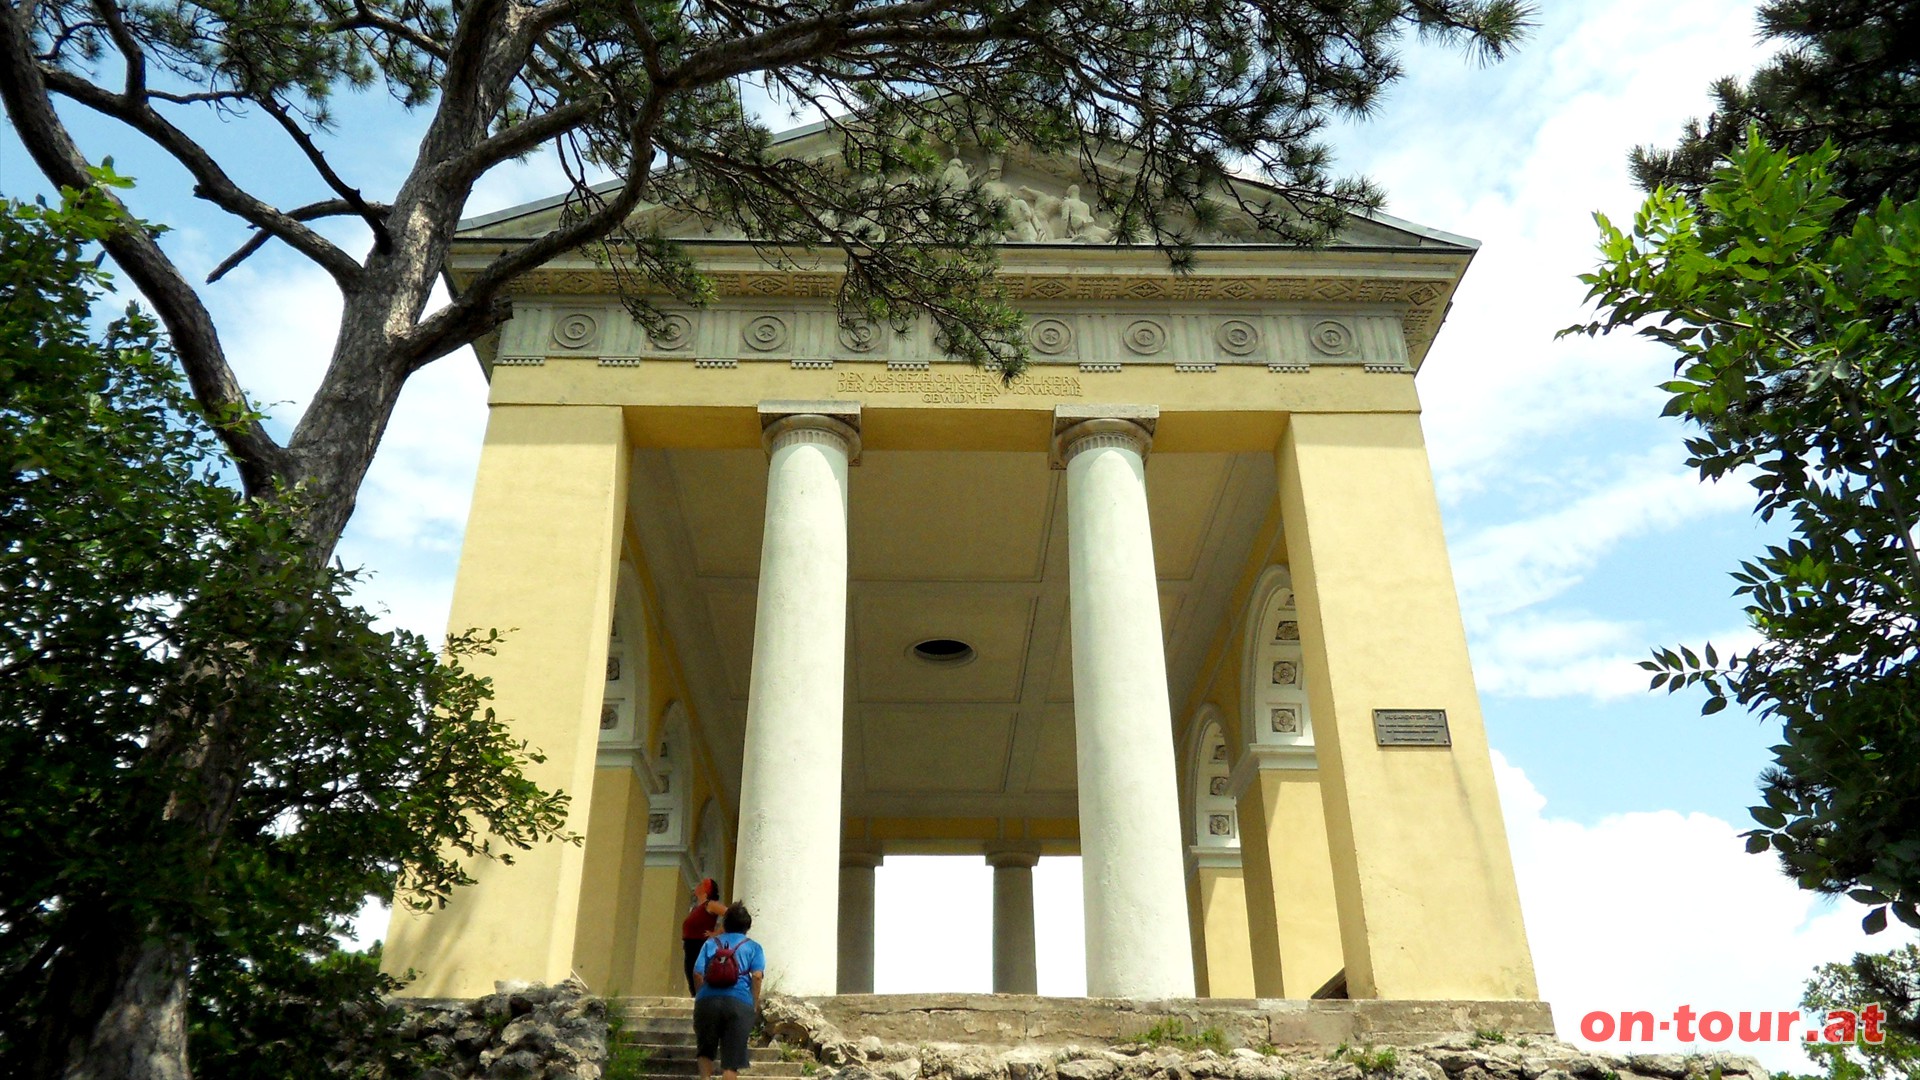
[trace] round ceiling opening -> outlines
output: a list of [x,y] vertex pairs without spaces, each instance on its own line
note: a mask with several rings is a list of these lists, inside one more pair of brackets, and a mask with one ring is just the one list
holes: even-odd
[[967,643],[956,639],[946,638],[933,638],[919,642],[912,646],[911,651],[914,656],[926,662],[943,665],[958,665],[971,661],[976,655],[973,647]]

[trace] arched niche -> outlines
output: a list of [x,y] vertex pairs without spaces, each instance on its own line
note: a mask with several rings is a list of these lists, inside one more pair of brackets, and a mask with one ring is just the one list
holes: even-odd
[[[688,852],[690,798],[692,783],[691,744],[690,725],[685,707],[677,700],[667,704],[658,727],[659,737],[653,749],[655,789],[651,797],[648,827],[648,847],[650,851]],[[683,860],[682,866],[691,872],[687,860]]]
[[1306,690],[1300,624],[1289,568],[1275,565],[1263,572],[1252,595],[1246,627],[1242,722],[1242,739],[1246,745],[1310,749],[1315,741]]
[[1189,746],[1188,795],[1190,843],[1200,850],[1225,850],[1238,848],[1237,808],[1231,789],[1232,757],[1219,710],[1210,704],[1203,707],[1191,726],[1192,735]]
[[623,561],[619,569],[607,658],[606,682],[600,719],[599,746],[602,751],[624,751],[637,754],[636,765],[651,775],[654,766],[646,747],[650,702],[647,623],[642,591],[635,568]]

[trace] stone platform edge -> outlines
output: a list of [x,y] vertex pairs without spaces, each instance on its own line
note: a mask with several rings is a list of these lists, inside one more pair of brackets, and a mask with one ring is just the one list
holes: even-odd
[[1507,1036],[1555,1036],[1551,1008],[1543,1001],[1212,999],[1139,1000],[978,994],[830,995],[799,998],[840,1031],[897,1043],[945,1043],[1008,1047],[1031,1046],[1112,1045],[1133,1040],[1160,1022],[1177,1019],[1189,1034],[1218,1028],[1229,1048],[1335,1047],[1341,1044],[1418,1045],[1461,1034],[1498,1033]]

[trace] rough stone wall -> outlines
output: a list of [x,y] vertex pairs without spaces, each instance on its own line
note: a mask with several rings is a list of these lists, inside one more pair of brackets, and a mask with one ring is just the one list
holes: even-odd
[[811,1049],[826,1066],[816,1080],[1768,1080],[1769,1072],[1753,1058],[1728,1054],[1692,1055],[1656,1054],[1619,1056],[1595,1054],[1548,1037],[1454,1034],[1416,1045],[1324,1048],[1274,1047],[1218,1049],[1161,1045],[1006,1047],[953,1043],[884,1042],[876,1037],[855,1038],[833,1025],[809,1002],[771,998],[766,1009],[767,1032],[778,1040]]
[[600,1080],[608,1054],[609,1029],[605,1002],[589,994],[584,984],[571,980],[552,986],[530,983],[496,983],[496,993],[476,999],[396,999],[392,1006],[400,1011],[399,1032],[411,1045],[413,1059],[424,1068],[420,1080]]

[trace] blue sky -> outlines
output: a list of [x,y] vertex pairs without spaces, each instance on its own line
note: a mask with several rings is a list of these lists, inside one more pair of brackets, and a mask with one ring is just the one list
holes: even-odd
[[[1635,663],[1651,645],[1747,637],[1726,571],[1766,541],[1740,485],[1700,486],[1683,466],[1682,428],[1657,418],[1668,362],[1657,347],[1631,340],[1554,340],[1552,332],[1583,317],[1578,273],[1593,264],[1593,210],[1624,218],[1639,201],[1624,168],[1628,146],[1670,142],[1686,118],[1704,113],[1711,79],[1747,71],[1768,51],[1754,42],[1751,0],[1548,0],[1536,35],[1508,62],[1486,67],[1417,43],[1376,116],[1335,132],[1340,165],[1381,182],[1391,213],[1484,243],[1420,378],[1427,430],[1543,991],[1569,1036],[1586,1008],[1792,1008],[1809,968],[1864,947],[1857,910],[1796,891],[1767,858],[1743,855],[1737,838],[1772,736],[1763,723],[1731,712],[1701,719],[1696,698],[1649,695]],[[374,572],[362,593],[399,622],[434,637],[442,630],[484,416],[484,385],[469,353],[435,363],[408,385],[340,554]],[[324,275],[272,246],[207,294],[244,383],[285,422],[298,415],[323,364],[339,306]],[[880,871],[880,989],[967,989],[987,986],[988,870],[976,860],[893,860]],[[78,124],[84,149],[139,179],[135,210],[174,228],[168,248],[201,275],[246,236],[188,196],[180,171],[98,121]],[[330,157],[370,194],[390,189],[410,156],[413,124],[379,97],[342,100]],[[246,179],[290,204],[321,196],[294,155],[256,124],[201,126]],[[1042,864],[1042,961],[1057,994],[1078,989],[1078,872],[1070,859]],[[537,160],[488,177],[469,206],[476,214],[557,192],[563,183],[552,162]],[[0,191],[27,197],[45,186],[9,132],[0,135]],[[946,898],[932,916],[950,931],[933,943],[904,921],[909,902]],[[887,942],[917,940],[914,963],[890,962]],[[1789,1049],[1755,1048],[1776,1069],[1795,1062]]]

